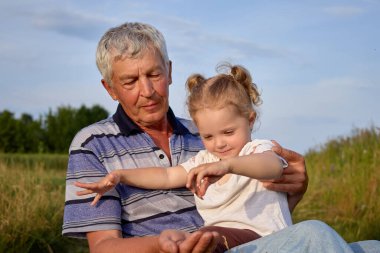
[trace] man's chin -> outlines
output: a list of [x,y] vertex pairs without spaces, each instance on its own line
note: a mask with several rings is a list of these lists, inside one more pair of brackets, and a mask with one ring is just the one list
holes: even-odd
[[166,114],[167,113],[157,112],[152,114],[152,113],[141,118],[141,119],[139,122],[139,124],[146,127],[153,126],[158,125],[156,124],[161,124],[166,118]]

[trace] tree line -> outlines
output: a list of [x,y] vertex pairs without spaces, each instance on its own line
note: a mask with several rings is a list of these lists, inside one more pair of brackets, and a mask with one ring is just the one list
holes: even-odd
[[63,106],[59,107],[54,112],[50,109],[48,113],[34,120],[30,114],[24,113],[17,119],[13,113],[7,110],[0,111],[0,152],[7,153],[67,153],[71,142],[76,133],[82,128],[92,123],[96,122],[109,116],[109,112],[97,104],[91,107],[82,106],[78,108],[74,108],[70,106]]

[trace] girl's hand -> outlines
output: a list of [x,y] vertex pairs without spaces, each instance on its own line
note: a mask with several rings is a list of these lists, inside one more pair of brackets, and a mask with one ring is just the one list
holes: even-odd
[[87,183],[75,182],[74,185],[78,187],[86,189],[87,190],[78,191],[75,193],[79,196],[88,195],[88,194],[97,193],[97,194],[91,204],[92,206],[96,205],[96,204],[104,194],[112,189],[120,182],[120,176],[116,173],[111,172],[111,173],[104,177],[104,178],[97,182],[91,183]]
[[204,196],[209,185],[216,182],[226,174],[230,173],[229,168],[228,162],[224,161],[209,163],[203,164],[190,170],[189,174],[188,172],[186,187],[190,189],[196,195],[201,198]]

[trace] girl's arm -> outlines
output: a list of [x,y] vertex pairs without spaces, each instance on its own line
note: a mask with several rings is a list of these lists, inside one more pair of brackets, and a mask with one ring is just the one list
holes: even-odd
[[197,193],[198,196],[203,196],[209,184],[214,183],[226,174],[232,173],[249,177],[260,180],[275,179],[281,177],[283,170],[283,164],[280,158],[271,151],[266,151],[266,152],[234,157],[219,161],[219,162],[204,164],[192,169],[188,174],[186,185],[192,192]]
[[79,196],[97,193],[91,205],[95,205],[104,194],[115,187],[119,183],[121,183],[136,187],[147,189],[169,189],[173,188],[184,187],[186,183],[187,173],[182,166],[176,166],[167,168],[157,167],[115,170],[106,175],[105,177],[97,182],[91,183],[87,183],[75,182],[74,185],[87,190],[78,191],[77,194]]
[[185,187],[187,177],[187,173],[185,169],[181,166],[175,166],[166,168],[160,167],[138,168],[134,169],[130,169],[116,170],[110,173],[114,173],[120,177],[120,183],[126,184],[132,186],[140,188],[149,189],[168,189],[181,187]]

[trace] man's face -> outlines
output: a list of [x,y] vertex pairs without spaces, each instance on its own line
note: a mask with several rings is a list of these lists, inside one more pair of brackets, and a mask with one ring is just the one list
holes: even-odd
[[137,58],[129,58],[125,57],[120,59],[114,60],[112,67],[113,71],[112,82],[112,86],[108,84],[103,80],[103,84],[113,99],[118,101],[122,106],[125,112],[135,123],[144,128],[160,124],[165,117],[169,106],[169,86],[172,82],[171,75],[171,63],[167,64],[164,63],[159,53],[152,50],[148,50]]

